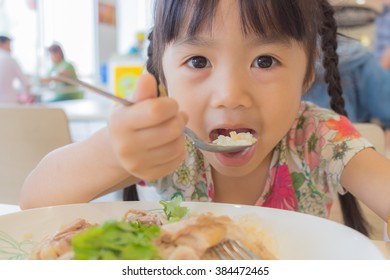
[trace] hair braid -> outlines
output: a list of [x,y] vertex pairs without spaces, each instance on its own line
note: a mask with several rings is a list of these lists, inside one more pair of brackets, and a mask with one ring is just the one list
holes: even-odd
[[322,25],[319,31],[321,38],[321,46],[323,54],[322,61],[325,71],[325,81],[328,85],[328,93],[330,97],[330,105],[333,110],[338,113],[342,115],[347,116],[344,106],[345,105],[344,100],[342,96],[342,89],[340,79],[340,75],[339,71],[338,66],[339,59],[336,51],[337,49],[337,26],[336,22],[334,18],[334,10],[327,0],[320,0],[321,6],[323,13],[323,20]]
[[146,62],[146,65],[147,71],[151,74],[156,78],[157,82],[159,82],[159,78],[157,68],[156,70],[156,65],[153,59],[153,30],[148,34],[149,45],[147,49],[147,54],[148,58]]
[[[337,25],[334,16],[334,10],[327,0],[319,0],[320,9],[322,12],[322,19],[323,17],[322,25],[319,31],[321,38],[321,46],[323,54],[323,61],[322,61],[325,71],[325,82],[328,83],[328,93],[330,97],[330,107],[337,113],[346,116],[348,115],[344,107],[345,103],[342,94],[342,90],[338,65],[338,56],[336,51],[337,47]],[[369,226],[363,215],[355,197],[351,193],[347,193],[344,195],[339,195],[340,206],[341,206],[343,216],[344,224],[353,228],[367,236],[369,235],[368,230]]]

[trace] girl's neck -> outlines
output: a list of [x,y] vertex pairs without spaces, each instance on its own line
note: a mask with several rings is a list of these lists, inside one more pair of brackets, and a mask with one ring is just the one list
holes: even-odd
[[239,204],[250,205],[254,205],[260,196],[263,191],[265,185],[266,179],[268,172],[273,153],[270,153],[261,164],[254,171],[247,175],[242,177],[231,177],[220,174],[213,169],[212,168],[212,173],[214,185],[215,195],[214,201],[217,202]]

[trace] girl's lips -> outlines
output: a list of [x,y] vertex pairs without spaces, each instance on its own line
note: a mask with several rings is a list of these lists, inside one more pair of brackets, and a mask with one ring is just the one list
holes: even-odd
[[222,164],[228,166],[234,167],[235,166],[240,166],[246,164],[252,157],[257,147],[257,144],[256,144],[252,146],[251,147],[239,152],[231,153],[215,153],[215,156],[218,161]]

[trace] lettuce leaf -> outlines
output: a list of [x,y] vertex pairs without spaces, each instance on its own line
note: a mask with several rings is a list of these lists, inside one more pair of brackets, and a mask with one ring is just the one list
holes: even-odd
[[[94,226],[81,233],[77,234],[73,236],[71,245],[74,253],[74,259],[79,260],[137,260],[160,259],[158,247],[154,244],[154,240],[160,235],[160,227],[156,225],[144,225],[138,222],[128,222],[122,221],[110,220],[100,225]],[[167,218],[168,222],[176,222],[183,218],[188,213],[189,209],[180,205],[183,200],[181,195],[173,197],[171,201],[167,201],[161,200],[160,203]]]
[[72,239],[72,247],[74,254],[74,259],[81,260],[136,260],[159,259],[158,248],[153,241],[160,235],[160,228],[155,225],[143,225],[136,222],[112,221],[106,222],[100,226],[94,226],[81,233],[75,235]]
[[159,204],[163,205],[163,210],[167,218],[168,222],[176,222],[183,218],[187,214],[189,210],[187,207],[181,206],[179,205],[183,202],[182,196],[178,195],[173,197],[171,201],[168,201],[160,200]]

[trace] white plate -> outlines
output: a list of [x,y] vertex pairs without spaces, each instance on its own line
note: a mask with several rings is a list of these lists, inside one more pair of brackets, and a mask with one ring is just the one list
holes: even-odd
[[[346,259],[384,259],[383,255],[368,238],[358,232],[340,224],[324,219],[295,212],[252,206],[212,203],[187,202],[182,203],[195,213],[211,211],[216,214],[227,214],[233,217],[238,217],[252,212],[260,219],[259,228],[263,230],[269,238],[269,249],[280,259],[317,259],[324,260],[329,259],[333,260]],[[0,259],[27,259],[35,244],[48,234],[52,234],[57,231],[59,227],[72,221],[76,218],[84,218],[89,221],[98,223],[113,218],[120,219],[127,210],[131,209],[150,210],[160,209],[163,207],[157,202],[101,202],[97,203],[77,204],[34,209],[0,216]]]

